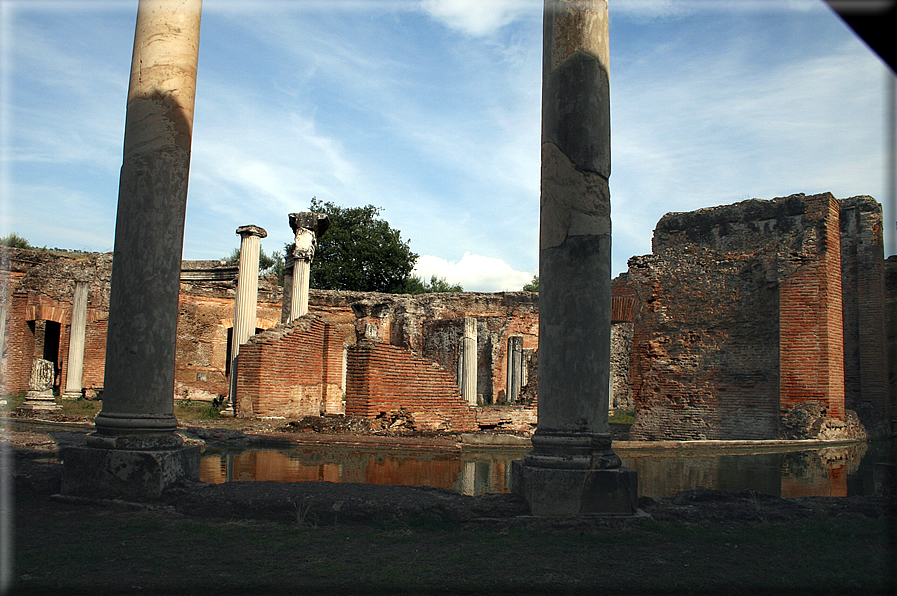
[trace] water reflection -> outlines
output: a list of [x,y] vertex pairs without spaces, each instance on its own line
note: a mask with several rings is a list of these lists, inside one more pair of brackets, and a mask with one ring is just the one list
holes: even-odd
[[[510,461],[523,458],[528,449],[450,452],[347,448],[327,446],[303,447],[286,450],[247,450],[239,452],[208,452],[201,461],[201,481],[212,483],[239,481],[318,481],[427,486],[450,489],[468,495],[509,492]],[[873,493],[872,467],[874,462],[886,460],[887,446],[860,443],[801,451],[736,454],[719,451],[618,451],[624,464],[639,472],[639,494],[656,498],[669,496],[686,489],[699,488],[740,490],[749,489],[784,497],[865,495]]]
[[423,452],[367,449],[359,450],[323,446],[319,447],[302,447],[289,450],[269,450],[255,449],[238,452],[207,453],[201,460],[200,475],[201,482],[218,483],[233,481],[275,481],[288,482],[311,481],[348,482],[389,485],[429,486],[449,489],[469,495],[507,492],[510,461],[522,458],[526,451],[506,451],[492,453]]

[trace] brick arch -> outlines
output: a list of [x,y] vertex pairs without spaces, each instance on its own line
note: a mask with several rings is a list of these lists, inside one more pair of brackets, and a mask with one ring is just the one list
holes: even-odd
[[55,305],[40,304],[34,305],[30,304],[26,307],[25,316],[25,321],[32,321],[42,320],[51,321],[64,325],[69,323],[71,314],[71,308],[57,304]]
[[614,323],[632,323],[639,309],[639,302],[637,298],[633,296],[612,296],[611,301],[611,321]]

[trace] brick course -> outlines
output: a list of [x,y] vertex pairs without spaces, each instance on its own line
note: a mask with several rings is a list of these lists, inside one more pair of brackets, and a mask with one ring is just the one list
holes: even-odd
[[471,431],[478,429],[474,410],[461,397],[455,377],[434,363],[401,347],[378,342],[362,341],[349,349],[346,394],[346,414],[374,418],[402,408],[410,413],[416,428],[423,430]]

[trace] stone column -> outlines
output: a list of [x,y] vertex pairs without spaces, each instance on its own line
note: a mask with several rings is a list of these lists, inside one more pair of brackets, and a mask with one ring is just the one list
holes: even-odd
[[64,393],[65,398],[76,398],[81,397],[82,389],[83,362],[85,345],[88,293],[88,282],[76,282],[74,294],[68,353],[66,381]]
[[284,278],[282,290],[282,302],[281,323],[287,323],[290,319],[293,282],[293,271],[295,264],[295,260],[291,252],[286,254],[284,268]]
[[522,356],[523,336],[512,336],[508,338],[507,365],[507,386],[506,391],[508,403],[515,403],[521,391],[523,374],[522,367]]
[[538,423],[532,450],[523,462],[514,462],[513,490],[524,497],[534,515],[576,515],[592,513],[633,514],[637,505],[637,480],[635,471],[621,468],[621,461],[612,450],[608,422],[611,292],[611,242],[609,177],[610,161],[609,61],[607,0],[545,0],[543,27],[542,148],[540,238],[540,309]]
[[289,321],[304,315],[308,313],[308,296],[310,277],[310,268],[314,255],[318,239],[324,234],[329,226],[329,220],[326,214],[320,213],[303,212],[289,214],[290,225],[295,235],[295,242],[293,250],[294,263],[292,279],[290,312]]
[[104,496],[144,498],[158,495],[168,484],[185,476],[198,478],[198,449],[182,449],[182,439],[174,433],[177,423],[173,413],[174,370],[179,286],[192,133],[201,10],[201,0],[139,0],[128,99],[115,236],[108,325],[103,408],[95,419],[96,432],[89,437],[89,447],[66,452],[62,492],[99,498]]
[[462,396],[469,404],[474,407],[478,405],[477,394],[477,322],[475,318],[471,317],[465,317],[463,322],[464,328],[462,342],[462,360],[463,364],[462,373]]
[[263,228],[253,225],[238,227],[235,233],[241,236],[241,244],[238,274],[234,321],[231,346],[231,359],[229,393],[232,406],[236,407],[235,395],[239,348],[241,344],[246,343],[256,330],[259,265],[260,239],[267,237],[267,232]]
[[26,399],[18,410],[23,413],[32,413],[36,411],[53,411],[61,409],[54,399],[53,388],[55,373],[55,366],[53,362],[36,357],[33,362],[32,370],[29,382],[29,389],[26,393]]

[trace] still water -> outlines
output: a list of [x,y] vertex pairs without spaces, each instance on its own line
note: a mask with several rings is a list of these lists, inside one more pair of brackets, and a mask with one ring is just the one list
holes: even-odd
[[[238,451],[207,451],[201,462],[201,481],[212,483],[239,481],[318,481],[427,486],[451,489],[467,495],[509,492],[511,461],[523,458],[529,449],[428,451],[326,446],[300,446],[290,449],[253,449]],[[811,450],[734,453],[720,450],[617,450],[625,466],[635,469],[639,476],[639,494],[656,498],[670,496],[685,489],[698,488],[739,490],[748,489],[783,497],[818,496],[848,496],[872,494],[874,490],[872,471],[874,463],[886,460],[888,445],[883,443],[860,443]]]

